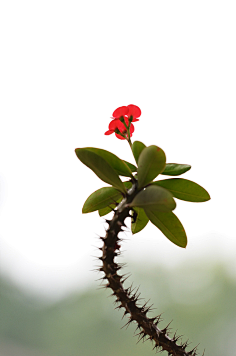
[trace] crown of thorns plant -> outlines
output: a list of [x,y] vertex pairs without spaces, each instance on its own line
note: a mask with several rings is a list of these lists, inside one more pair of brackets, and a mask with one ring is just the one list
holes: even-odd
[[[101,188],[92,193],[85,202],[82,209],[82,214],[97,211],[102,218],[113,210],[114,214],[111,220],[105,219],[108,224],[105,236],[100,238],[103,242],[102,253],[100,259],[102,264],[99,270],[104,273],[103,279],[107,281],[105,287],[111,289],[117,304],[117,308],[125,308],[124,315],[129,315],[127,325],[136,321],[139,340],[151,340],[154,345],[153,349],[167,351],[168,355],[179,356],[197,356],[197,351],[196,347],[190,351],[186,351],[188,343],[178,343],[180,337],[175,334],[171,337],[168,326],[162,329],[158,327],[160,315],[151,319],[146,315],[150,309],[147,305],[139,306],[139,293],[131,288],[125,289],[123,283],[126,278],[117,272],[122,268],[121,264],[115,262],[115,258],[119,253],[121,239],[118,235],[126,225],[124,220],[131,216],[131,232],[135,234],[143,230],[150,220],[171,242],[180,247],[185,248],[187,244],[187,237],[183,226],[173,211],[177,206],[174,198],[191,202],[204,202],[210,199],[208,192],[198,184],[184,178],[173,178],[154,180],[162,175],[179,176],[190,170],[191,166],[187,164],[167,163],[165,152],[159,147],[155,145],[146,146],[140,141],[130,142],[135,129],[133,123],[139,121],[142,112],[137,105],[130,105],[117,108],[114,112],[105,135],[115,134],[118,139],[127,141],[132,151],[136,165],[130,163],[105,150],[91,147],[77,148],[75,152],[80,161],[92,170],[99,178],[111,186]],[[127,177],[129,180],[122,181],[120,177]]]

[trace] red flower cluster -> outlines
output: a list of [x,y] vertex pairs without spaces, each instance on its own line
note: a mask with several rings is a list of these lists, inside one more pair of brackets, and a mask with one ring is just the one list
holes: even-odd
[[[117,108],[113,113],[112,118],[113,119],[110,123],[109,126],[109,130],[105,132],[105,135],[109,135],[115,132],[116,137],[120,139],[124,139],[126,138],[116,133],[115,130],[117,129],[128,138],[127,129],[124,124],[121,120],[123,118],[127,126],[129,126],[129,121],[131,120],[132,122],[139,121],[138,117],[140,117],[141,113],[141,111],[139,107],[131,104],[130,105]],[[131,138],[133,131],[134,133],[134,126],[131,122],[130,129],[130,136]]]

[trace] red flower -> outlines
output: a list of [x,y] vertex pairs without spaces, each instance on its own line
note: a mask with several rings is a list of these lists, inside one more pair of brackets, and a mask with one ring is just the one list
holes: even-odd
[[139,107],[131,104],[127,106],[123,106],[116,109],[113,113],[113,118],[119,118],[123,116],[126,117],[133,117],[133,122],[138,121],[140,120],[136,119],[141,116],[141,111]]
[[[129,120],[132,116],[132,122],[139,121],[138,117],[141,115],[141,111],[139,107],[131,104],[130,105],[117,108],[113,113],[112,118],[114,119],[110,122],[109,126],[109,130],[105,132],[105,135],[109,135],[113,133],[117,129],[127,137],[128,137],[127,130],[127,129],[120,119],[123,117],[127,126],[129,125]],[[134,127],[132,123],[131,122],[130,129],[130,137],[132,137],[132,133],[134,132]],[[126,139],[120,135],[116,133],[115,132],[116,137],[120,139]]]

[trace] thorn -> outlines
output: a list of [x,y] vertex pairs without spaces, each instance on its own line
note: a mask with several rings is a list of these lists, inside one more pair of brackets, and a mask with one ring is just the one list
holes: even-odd
[[145,309],[145,313],[149,313],[147,312],[152,311],[157,308],[153,308],[151,307],[155,304],[153,304],[151,305]]
[[120,302],[120,299],[121,298],[117,297],[115,302],[118,303]]
[[136,335],[136,337],[137,335],[139,339],[138,340],[136,343],[137,345],[142,339],[144,341],[145,336],[146,338],[146,333],[143,331],[142,331]]
[[130,295],[132,292],[133,282],[130,287],[126,289],[127,294]]
[[[151,340],[149,341],[153,342],[153,338],[155,338],[151,335],[147,337],[147,340]],[[145,339],[145,341],[146,341],[146,340]]]
[[109,281],[108,283],[107,283],[103,285],[102,284],[100,288],[97,289],[101,290],[99,289],[104,289],[111,288],[110,285]]
[[101,268],[100,266],[91,270],[89,271],[94,272],[103,272],[102,266]]
[[101,249],[94,245],[91,246],[94,247],[95,249],[99,248],[97,249]]
[[153,318],[148,319],[152,322],[150,323],[152,323],[157,326],[157,325],[159,322],[159,317],[155,317]]
[[134,300],[138,300],[139,297],[141,293],[138,293],[139,287],[138,288],[136,287],[131,290],[131,295],[133,293],[132,297],[130,297]]
[[[134,332],[136,332],[139,328],[140,330],[141,325],[139,324],[138,324]],[[136,335],[135,334],[135,336],[136,336]]]
[[171,327],[170,329],[169,326],[172,322],[174,320],[171,320],[171,321],[165,328],[161,330],[164,334],[166,334],[170,331]]
[[118,266],[115,266],[113,267],[116,272],[120,270],[122,267]]
[[[132,274],[127,274],[129,273],[125,274],[122,276],[121,283],[123,284],[131,275]],[[124,276],[128,276],[126,277],[124,279]]]
[[133,319],[129,319],[129,320],[121,329],[125,327],[126,327],[126,330],[130,324],[131,324],[132,320]]
[[127,263],[118,263],[117,266],[119,266],[121,268],[125,268],[127,265]]
[[104,280],[108,278],[105,276],[103,277],[102,277],[98,279],[95,280],[95,282],[99,281],[100,280]]
[[157,344],[156,343],[152,350],[154,350],[156,347],[156,349],[160,346]]
[[150,299],[149,299],[141,308],[141,312],[146,314],[146,308],[147,310],[146,305],[149,303]]
[[[116,307],[114,308],[116,309],[120,309],[124,306],[121,305],[123,304],[119,305]],[[116,300],[115,303],[117,302]],[[123,317],[122,318],[123,320]]]
[[122,222],[122,226],[125,226],[123,227],[128,228],[124,221]]
[[[125,310],[123,315],[122,318],[123,319],[125,315],[129,314],[130,313],[126,310]],[[120,308],[123,307],[121,304]]]
[[102,286],[98,288],[97,289],[97,290],[101,290],[106,288],[106,286]]
[[[135,304],[137,308],[136,302],[137,304],[138,297],[137,299],[135,295],[133,295],[130,299],[131,301],[135,303]],[[141,307],[140,310],[141,312]]]
[[163,321],[162,314],[164,313],[162,313],[157,316],[158,320],[158,322],[162,322]]
[[182,343],[181,347],[184,351],[188,346],[189,344],[188,340],[183,344]]
[[134,295],[135,300],[134,298],[135,302],[139,302],[140,299],[139,298],[141,294],[142,293],[137,293],[139,294],[134,294]]
[[[190,352],[189,350],[189,354],[192,355],[193,353],[193,356],[196,355],[197,348],[199,345],[198,343],[198,345],[194,347]],[[204,351],[205,353],[205,350]],[[204,355],[204,354],[203,353],[203,355]]]
[[177,336],[176,337],[177,330],[174,334],[173,338],[171,339],[176,343],[182,336],[183,335]]

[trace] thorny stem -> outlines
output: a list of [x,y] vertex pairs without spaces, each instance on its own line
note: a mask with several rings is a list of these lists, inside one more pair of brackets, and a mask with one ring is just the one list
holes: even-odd
[[139,297],[137,294],[137,290],[134,294],[131,287],[124,290],[123,284],[125,277],[116,273],[123,267],[114,261],[115,257],[120,253],[115,252],[119,248],[119,244],[121,240],[118,236],[118,233],[122,231],[122,227],[127,225],[125,225],[124,221],[127,217],[131,217],[129,205],[138,192],[137,181],[136,181],[126,195],[122,202],[117,207],[114,213],[112,220],[106,220],[109,226],[106,232],[106,236],[101,238],[103,242],[102,255],[99,259],[102,261],[102,267],[99,268],[99,271],[103,271],[105,275],[104,277],[107,281],[106,288],[111,288],[113,292],[112,294],[116,297],[117,308],[125,308],[124,315],[128,314],[129,318],[127,325],[134,321],[137,325],[139,340],[149,339],[155,344],[153,349],[157,349],[161,351],[167,351],[168,355],[177,356],[197,356],[196,349],[195,348],[187,352],[186,350],[188,343],[176,344],[180,337],[177,337],[176,334],[171,338],[168,331],[168,326],[163,329],[159,329],[157,326],[161,317],[159,316],[152,318],[147,317],[147,313],[151,309],[145,305],[141,307],[137,304]]

